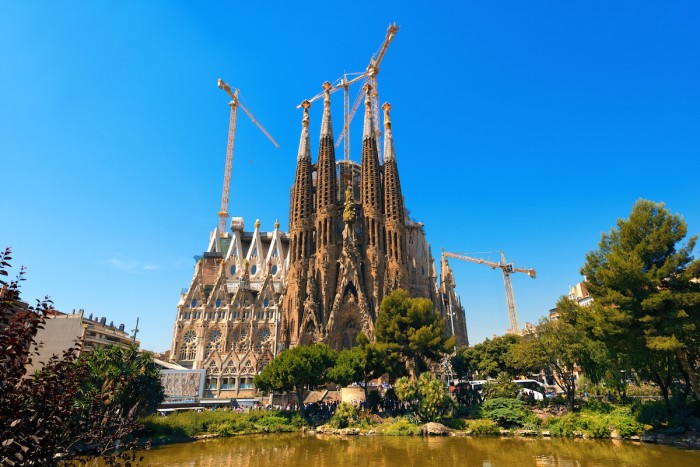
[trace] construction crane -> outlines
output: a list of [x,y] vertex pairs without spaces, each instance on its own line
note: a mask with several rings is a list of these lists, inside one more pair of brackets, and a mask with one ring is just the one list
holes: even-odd
[[[350,124],[364,96],[364,86],[368,81],[372,88],[371,100],[373,117],[377,124],[375,128],[375,136],[377,139],[377,146],[379,149],[379,138],[381,134],[378,116],[379,112],[377,85],[377,77],[380,65],[390,44],[393,40],[399,28],[396,24],[391,24],[388,28],[384,41],[377,52],[371,58],[369,64],[364,72],[346,73],[334,82],[330,91],[331,94],[343,88],[344,92],[344,126],[342,131],[335,144],[336,149],[344,140],[344,160],[350,160]],[[362,81],[359,92],[351,110],[350,105],[350,86],[358,81]],[[326,92],[322,92],[307,100],[313,102],[323,97]],[[296,107],[301,108],[301,104]]]
[[223,235],[226,231],[226,225],[229,215],[228,210],[233,156],[236,130],[237,112],[239,106],[252,121],[274,145],[276,148],[280,148],[278,144],[262,125],[258,122],[251,112],[239,101],[239,89],[232,90],[230,86],[222,80],[218,79],[218,87],[226,92],[231,97],[230,106],[230,119],[224,178],[221,203],[220,209],[218,213],[219,219],[218,229],[219,233]]
[[523,273],[534,279],[536,278],[536,271],[533,269],[525,269],[517,268],[511,263],[507,263],[504,252],[500,252],[501,258],[501,262],[499,263],[479,258],[444,251],[444,248],[442,251],[443,256],[454,258],[473,263],[486,265],[494,269],[499,268],[502,270],[510,324],[509,333],[518,333],[520,330],[518,322],[513,289],[511,275],[518,272]]

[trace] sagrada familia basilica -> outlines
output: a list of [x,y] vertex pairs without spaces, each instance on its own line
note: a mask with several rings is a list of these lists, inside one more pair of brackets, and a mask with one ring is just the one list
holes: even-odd
[[288,232],[282,232],[277,221],[272,232],[262,232],[257,220],[252,232],[245,232],[243,218],[232,218],[230,232],[213,231],[207,249],[198,260],[191,283],[182,294],[178,305],[171,348],[171,358],[184,367],[207,370],[207,389],[212,397],[239,397],[254,393],[253,378],[265,364],[281,351],[292,346],[323,342],[336,349],[350,348],[361,331],[372,339],[382,297],[399,288],[406,290],[413,296],[429,298],[447,323],[445,332],[456,337],[457,345],[468,344],[464,310],[455,292],[455,282],[446,257],[441,258],[439,283],[433,257],[421,223],[410,219],[405,209],[393,139],[389,103],[383,106],[384,145],[382,165],[368,87],[366,93],[361,163],[346,160],[336,161],[330,103],[330,84],[326,82],[317,161],[313,164],[310,133],[309,102],[304,101],[301,135],[291,200]]

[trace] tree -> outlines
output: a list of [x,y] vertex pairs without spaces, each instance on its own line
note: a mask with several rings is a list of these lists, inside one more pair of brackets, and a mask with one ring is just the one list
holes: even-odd
[[690,237],[685,244],[681,243],[687,236],[687,223],[677,214],[671,214],[663,204],[640,199],[634,206],[629,218],[618,220],[617,226],[608,233],[603,233],[597,250],[589,252],[581,272],[586,278],[586,284],[591,295],[595,299],[592,311],[592,319],[596,324],[594,331],[607,346],[611,354],[624,354],[629,365],[658,384],[668,404],[668,385],[674,377],[669,371],[679,375],[695,398],[700,400],[700,261],[694,259],[692,253],[698,236]]
[[[106,404],[117,404],[122,412],[132,419],[153,413],[164,397],[164,390],[160,381],[160,370],[150,354],[141,352],[134,346],[123,348],[115,346],[102,346],[80,357],[77,364],[86,367],[86,377],[83,381],[75,404],[84,410],[94,410],[95,403],[99,406]],[[109,399],[105,400],[102,396],[106,387],[111,388]]]
[[396,393],[400,401],[410,404],[415,414],[424,422],[429,422],[442,419],[451,415],[454,406],[454,402],[448,393],[443,382],[438,379],[431,373],[425,372],[416,380],[412,380],[407,377],[403,377],[397,380],[395,386]]
[[519,343],[513,348],[513,357],[516,362],[527,362],[540,368],[551,367],[566,394],[568,410],[573,410],[576,385],[575,372],[583,357],[591,361],[596,360],[596,354],[599,350],[600,345],[591,340],[580,330],[563,320],[550,320],[544,317],[533,332],[525,335]]
[[475,374],[480,378],[495,378],[501,373],[506,372],[512,379],[531,370],[540,370],[531,368],[531,365],[516,365],[512,356],[512,348],[520,341],[520,337],[511,333],[491,339],[487,339],[483,342],[472,347],[460,347],[452,359],[452,364],[459,377],[471,379]]
[[[56,465],[69,462],[87,450],[98,453],[108,465],[114,465],[123,459],[127,464],[135,459],[135,442],[124,441],[137,427],[136,422],[113,410],[84,411],[76,403],[81,386],[88,377],[88,367],[75,364],[78,352],[78,346],[68,349],[62,356],[54,356],[35,374],[27,375],[25,370],[40,346],[35,340],[36,333],[43,325],[48,314],[53,312],[51,301],[46,298],[33,307],[21,302],[19,283],[24,280],[24,268],[21,269],[16,279],[7,283],[1,276],[7,276],[11,258],[10,248],[0,253],[0,370],[0,465]],[[102,397],[109,398],[113,395],[110,387],[102,387]]]
[[394,291],[383,299],[380,308],[375,327],[376,338],[378,342],[387,344],[396,349],[412,379],[417,379],[422,371],[426,366],[428,360],[439,361],[443,353],[451,351],[454,345],[454,337],[446,338],[442,335],[446,323],[433,308],[433,304],[430,300],[423,298],[410,298],[406,291],[399,289]]
[[364,333],[360,333],[357,338],[358,345],[350,349],[346,349],[339,352],[336,363],[329,373],[329,379],[344,386],[356,382],[362,382],[365,394],[365,401],[369,401],[368,397],[369,393],[368,383],[372,380],[380,377],[389,371],[392,367],[391,359],[392,355],[386,344],[378,343],[371,343]]
[[301,345],[284,351],[263,368],[262,372],[254,378],[256,387],[264,391],[281,391],[294,392],[296,396],[302,416],[304,416],[304,400],[303,395],[305,387],[311,387],[322,384],[328,381],[329,370],[336,364],[337,353],[324,344],[315,344],[310,346]]

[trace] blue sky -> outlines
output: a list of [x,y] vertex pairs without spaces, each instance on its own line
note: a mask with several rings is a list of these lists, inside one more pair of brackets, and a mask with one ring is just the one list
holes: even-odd
[[[686,218],[691,233],[700,232],[700,185],[697,181],[700,149],[700,3],[691,1],[493,2],[430,2],[364,3],[256,2],[13,2],[0,0],[0,158],[2,162],[0,244],[13,247],[16,265],[28,266],[25,300],[51,295],[58,310],[82,309],[132,327],[139,316],[142,346],[158,351],[169,348],[179,291],[188,285],[194,268],[193,256],[202,252],[217,221],[228,129],[228,97],[215,86],[218,77],[241,89],[245,102],[281,146],[278,150],[240,112],[229,211],[245,218],[247,229],[259,218],[263,229],[271,229],[276,218],[287,227],[289,188],[293,181],[301,112],[294,107],[345,72],[363,71],[392,21],[401,27],[384,60],[379,77],[380,101],[390,101],[397,158],[406,202],[412,217],[423,222],[436,258],[441,248],[466,253],[501,250],[518,266],[538,269],[538,278],[513,277],[520,323],[539,320],[576,281],[585,255],[639,197],[663,202]],[[452,260],[473,344],[508,328],[502,279],[498,270]],[[339,93],[333,96],[336,137],[342,128],[342,100]],[[311,134],[320,132],[320,103],[311,108]],[[352,158],[359,161],[359,140],[354,139]],[[361,121],[357,119],[351,133],[359,137]]]

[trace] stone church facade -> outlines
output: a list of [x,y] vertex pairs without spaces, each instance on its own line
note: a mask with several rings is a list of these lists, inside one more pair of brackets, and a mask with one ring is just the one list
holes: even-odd
[[410,220],[405,209],[393,139],[389,104],[384,104],[384,133],[383,164],[380,163],[377,132],[370,105],[369,88],[366,96],[361,163],[336,161],[330,107],[330,84],[326,82],[317,163],[312,162],[309,129],[309,103],[305,100],[295,178],[291,193],[289,233],[282,233],[277,222],[272,232],[261,232],[257,221],[253,233],[244,231],[242,219],[233,218],[230,232],[213,232],[207,252],[198,260],[190,287],[181,295],[171,349],[171,357],[183,366],[207,369],[207,392],[213,397],[242,397],[253,394],[252,379],[279,351],[292,346],[323,342],[336,349],[352,347],[360,331],[372,338],[382,298],[397,288],[405,289],[413,296],[429,298],[447,322],[446,333],[456,336],[458,346],[468,344],[464,311],[455,292],[455,283],[446,258],[442,257],[439,287],[434,260],[421,223]]

